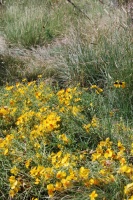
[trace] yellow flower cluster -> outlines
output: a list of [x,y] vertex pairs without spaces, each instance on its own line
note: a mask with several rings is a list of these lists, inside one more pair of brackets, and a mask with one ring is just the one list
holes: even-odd
[[90,130],[90,128],[97,128],[99,126],[99,122],[97,118],[95,117],[93,117],[90,123],[83,125],[83,127],[86,131],[87,132],[91,131]]
[[96,85],[91,85],[90,89],[91,87],[91,89],[95,89],[95,92],[98,94],[102,93],[103,91],[104,90]]
[[[28,190],[34,196],[30,197],[33,200],[37,200],[41,199],[41,192],[37,197],[36,188],[40,188],[47,197],[52,197],[60,192],[63,192],[76,186],[81,187],[85,187],[88,192],[88,198],[94,200],[97,198],[104,198],[104,195],[101,194],[96,190],[97,186],[102,188],[104,184],[108,185],[115,182],[118,177],[122,175],[127,179],[127,184],[124,189],[123,194],[128,198],[132,199],[133,185],[132,186],[133,176],[133,167],[128,162],[126,153],[126,149],[122,143],[119,140],[116,146],[108,137],[105,141],[101,141],[95,149],[89,152],[88,150],[82,151],[84,148],[82,141],[89,146],[86,141],[89,141],[89,136],[94,133],[94,130],[99,131],[100,125],[100,120],[94,115],[91,120],[84,114],[86,110],[86,105],[84,105],[84,100],[82,96],[82,90],[77,87],[64,89],[57,91],[52,89],[42,81],[35,82],[35,81],[27,83],[25,79],[22,83],[18,83],[14,86],[5,86],[4,94],[1,98],[0,117],[0,126],[2,127],[0,139],[0,158],[5,160],[10,163],[6,181],[9,186],[9,197],[14,198],[18,195],[22,195]],[[102,89],[95,85],[90,88],[95,89],[97,93],[101,93]],[[93,109],[92,100],[86,102],[88,107]],[[133,144],[129,153],[129,154],[133,155]],[[86,132],[90,132],[87,136]],[[87,124],[88,120],[91,122]]]
[[126,83],[118,80],[114,82],[114,87],[119,88],[123,88],[123,90],[126,86]]
[[[101,141],[94,152],[92,152],[92,160],[95,164],[97,163],[101,169],[100,171],[99,169],[99,174],[98,181],[100,184],[105,183],[103,184],[108,184],[111,182],[117,181],[119,174],[120,176],[122,175],[128,178],[129,181],[133,181],[133,165],[128,162],[126,153],[126,149],[123,144],[119,141],[118,140],[117,147],[114,147],[113,145],[113,141],[112,143],[108,137],[105,141]],[[125,194],[129,197],[133,192],[133,183],[130,183],[126,185],[124,189],[124,194]],[[132,149],[133,145],[131,145],[131,149],[129,153],[128,153],[131,157],[132,155]]]

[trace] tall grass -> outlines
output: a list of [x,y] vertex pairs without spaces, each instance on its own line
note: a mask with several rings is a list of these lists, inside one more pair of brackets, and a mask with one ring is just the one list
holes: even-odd
[[9,1],[6,6],[6,10],[4,16],[3,24],[4,28],[4,32],[8,40],[13,43],[20,44],[27,47],[34,45],[47,43],[54,39],[54,38],[58,36],[66,29],[67,25],[67,24],[68,23],[64,24],[64,14],[65,10],[64,5],[56,4],[58,5],[51,4],[47,1],[38,1],[38,3],[35,2],[37,1],[12,2],[12,3]]
[[[59,1],[50,0],[42,1],[43,0],[35,1],[33,0],[32,2],[29,0],[25,1],[15,1],[9,0],[4,2],[5,12],[3,12],[3,17],[1,24],[3,27],[3,32],[6,36],[8,40],[12,43],[20,44],[27,47],[34,45],[40,45],[48,43],[57,37],[62,35],[69,29],[71,22],[76,24],[78,19],[83,18],[84,20],[87,16],[91,23],[93,23],[93,20],[96,21],[95,18],[102,16],[103,10],[102,4],[95,0],[95,1],[74,1],[73,2],[76,7],[67,1],[63,1],[59,0]],[[106,8],[106,3],[105,6]]]
[[[85,85],[87,80],[89,84],[89,82],[100,81],[102,76],[103,80],[109,78],[114,79],[121,78],[125,77],[125,69],[127,74],[131,74],[132,70],[132,53],[133,55],[132,46],[132,28],[128,24],[127,16],[124,9],[124,11],[117,9],[114,12],[103,9],[103,14],[99,20],[98,17],[99,13],[92,23],[86,20],[78,20],[77,25],[72,27],[69,31],[69,42],[64,49],[60,54],[57,65],[59,65],[60,70],[63,69],[60,73],[64,79],[71,83],[71,82],[80,80],[83,86]],[[131,80],[129,75],[127,78]],[[105,13],[106,10],[109,13]],[[113,16],[115,12],[115,17]],[[63,67],[61,69],[60,65]],[[83,73],[84,81],[82,75]]]

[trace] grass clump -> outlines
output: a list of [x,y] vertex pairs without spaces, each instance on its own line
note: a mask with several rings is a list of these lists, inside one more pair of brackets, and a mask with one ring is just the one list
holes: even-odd
[[[121,199],[125,198],[132,199],[132,156],[133,152],[132,145],[132,126],[124,122],[112,109],[111,104],[106,111],[106,122],[102,110],[105,105],[98,106],[97,103],[101,99],[104,101],[103,93],[107,94],[109,90],[103,90],[99,87],[93,84],[90,88],[72,87],[59,90],[57,86],[53,89],[45,84],[40,75],[37,81],[29,82],[24,79],[22,83],[18,83],[15,85],[6,85],[5,88],[1,88],[0,106],[0,160],[2,165],[1,172],[1,188],[0,192],[1,198],[6,199],[10,198],[19,199],[44,199],[49,197],[52,199],[67,199],[68,195],[72,199],[110,199],[114,200],[118,198]],[[125,83],[117,83],[113,87],[115,91],[115,87],[123,92],[125,88]]]
[[[132,59],[133,55],[132,46],[132,27],[128,23],[127,16],[124,9],[123,11],[118,9],[115,12],[115,18],[112,11],[107,7],[106,14],[104,9],[101,17],[96,24],[95,19],[92,24],[91,24],[84,20],[84,25],[82,19],[78,21],[77,26],[71,28],[69,34],[69,41],[67,45],[63,48],[56,60],[55,66],[58,72],[57,74],[57,78],[61,86],[66,87],[70,85],[75,85],[79,83],[84,87],[88,87],[92,85],[90,84],[95,84],[102,88],[108,88],[110,92],[108,93],[107,102],[110,101],[113,107],[116,107],[122,111],[124,106],[123,116],[128,118],[132,118],[133,109],[132,106],[133,94],[132,90],[133,84],[133,76]],[[123,97],[122,94],[116,91],[115,94],[109,89],[110,85],[117,80],[122,81],[125,81],[127,85],[127,89],[123,93]]]
[[6,7],[2,23],[3,25],[4,34],[5,34],[7,38],[11,43],[20,44],[26,47],[33,46],[40,44],[43,45],[41,44],[47,43],[54,39],[58,36],[61,35],[66,26],[66,24],[64,27],[64,2],[63,5],[59,4],[49,4],[48,1],[38,1],[38,4],[34,1],[27,1],[22,2],[18,1],[19,2],[6,2]]

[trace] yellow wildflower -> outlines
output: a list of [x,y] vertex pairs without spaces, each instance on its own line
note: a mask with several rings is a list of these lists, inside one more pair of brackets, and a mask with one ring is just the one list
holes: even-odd
[[6,155],[8,155],[8,150],[9,152],[8,148],[6,148],[3,154]]
[[9,192],[9,196],[12,198],[15,196],[16,192],[14,190],[10,190]]
[[125,151],[125,148],[119,140],[118,142],[118,147],[120,151]]
[[7,84],[6,88],[7,92],[9,90],[11,90],[15,87],[13,86],[8,86]]
[[87,179],[90,171],[89,169],[82,167],[81,167],[79,171],[79,177],[83,179]]
[[15,178],[15,176],[10,176],[9,180],[11,188],[12,189],[13,189],[17,186],[18,182]]
[[126,164],[126,159],[122,157],[123,158],[119,159],[120,164],[122,165]]
[[112,150],[108,148],[105,152],[104,155],[105,158],[107,159],[112,157],[113,155],[113,151]]
[[62,183],[64,188],[66,189],[71,186],[71,182],[66,178],[67,179],[62,179],[61,182]]
[[56,178],[61,179],[65,177],[66,177],[66,172],[62,171],[58,171],[57,175],[56,173]]
[[133,182],[128,184],[124,187],[124,192],[125,194],[129,194],[129,193],[133,192]]
[[16,179],[15,176],[10,176],[9,180],[10,184],[11,191],[10,189],[9,194],[11,197],[15,197],[13,196],[19,191],[21,184],[20,180],[18,179],[20,178]]
[[91,131],[90,130],[91,124],[90,123],[88,124],[83,126],[83,127],[86,131],[87,132]]
[[49,184],[47,185],[48,195],[51,197],[53,197],[55,189],[53,184]]
[[127,173],[128,174],[132,172],[132,167],[129,167],[128,165],[125,165],[121,166],[118,172],[121,173]]
[[98,87],[95,85],[91,85],[90,89],[91,87],[91,89],[96,88]]
[[34,183],[37,185],[41,182],[40,181],[37,177]]
[[125,82],[121,82],[119,83],[123,89],[124,88],[126,87],[126,83]]
[[119,88],[120,88],[120,85],[118,80],[114,82],[114,87]]
[[28,159],[25,163],[26,168],[28,169],[30,165],[30,163],[32,160],[33,159]]
[[19,171],[19,170],[15,165],[10,171],[12,174],[17,175]]
[[42,78],[42,75],[39,75],[36,77],[41,78]]
[[60,182],[56,182],[55,186],[55,190],[60,191],[62,190],[62,183]]
[[114,87],[119,88],[121,87],[124,88],[126,87],[126,83],[124,82],[122,82],[118,80],[114,82]]
[[0,107],[0,116],[4,116],[8,114],[9,114],[10,111],[9,111],[8,107],[4,106],[5,107]]
[[61,134],[63,135],[59,135],[59,139],[60,139],[66,143],[70,142],[69,141],[69,140],[65,134]]
[[91,200],[95,200],[95,199],[98,195],[95,190],[89,195],[90,199]]
[[39,149],[40,148],[40,144],[39,143],[35,143],[34,146],[35,148]]
[[93,117],[91,121],[91,126],[93,127],[97,127],[98,125],[98,119],[95,117]]

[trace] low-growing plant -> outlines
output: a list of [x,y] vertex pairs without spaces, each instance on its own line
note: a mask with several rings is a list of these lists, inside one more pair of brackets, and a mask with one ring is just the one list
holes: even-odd
[[[88,88],[82,88],[79,86],[59,90],[57,87],[53,88],[47,86],[39,75],[37,81],[28,82],[24,78],[22,82],[15,85],[6,85],[5,88],[1,88],[0,105],[0,161],[2,166],[1,171],[0,194],[3,199],[40,199],[40,200],[48,198],[55,199],[60,199],[69,197],[76,200],[80,198],[85,199],[110,199],[114,200],[118,198],[121,199],[125,198],[132,199],[132,156],[133,152],[132,135],[132,127],[128,125],[121,119],[112,110],[112,105],[107,109],[106,122],[103,113],[98,112],[106,105],[97,105],[98,99],[103,98],[105,94],[109,92],[108,90],[104,91],[96,85],[92,85]],[[125,89],[125,82],[116,82],[112,88]],[[81,190],[83,193],[78,195]]]

